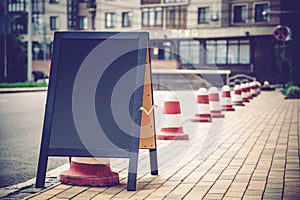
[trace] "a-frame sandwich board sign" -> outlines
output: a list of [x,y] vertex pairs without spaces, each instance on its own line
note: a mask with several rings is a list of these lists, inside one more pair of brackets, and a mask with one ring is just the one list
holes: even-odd
[[53,53],[51,63],[51,67],[43,129],[36,183],[37,188],[44,187],[48,156],[128,158],[129,159],[127,190],[136,190],[137,171],[139,148],[149,149],[150,157],[151,175],[158,175],[155,129],[153,106],[153,95],[151,79],[151,61],[148,46],[149,34],[145,32],[56,32],[54,38]]

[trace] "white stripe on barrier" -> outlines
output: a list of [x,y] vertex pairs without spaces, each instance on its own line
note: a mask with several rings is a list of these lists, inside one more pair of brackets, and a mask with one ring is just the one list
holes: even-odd
[[210,108],[209,104],[197,104],[197,114],[210,114]]
[[220,103],[222,106],[229,105],[231,105],[232,101],[231,103],[231,98],[229,97],[222,97]]
[[165,115],[165,120],[164,120],[162,128],[173,128],[182,127],[181,124],[181,114],[165,114],[164,117]]
[[232,99],[233,102],[237,102],[242,101],[242,96],[241,95],[233,94]]
[[248,96],[247,92],[242,92],[241,94],[242,98],[248,98]]
[[221,109],[221,107],[219,101],[211,101],[209,102],[210,108],[210,110],[213,111],[220,111]]

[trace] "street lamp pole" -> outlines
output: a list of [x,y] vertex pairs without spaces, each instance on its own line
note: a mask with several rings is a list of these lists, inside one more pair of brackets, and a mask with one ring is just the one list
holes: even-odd
[[27,81],[30,82],[32,81],[32,4],[31,0],[27,0],[28,4],[28,14],[27,29],[28,33],[27,50]]
[[5,15],[4,24],[5,22],[4,27],[4,81],[6,81],[7,75],[7,12]]

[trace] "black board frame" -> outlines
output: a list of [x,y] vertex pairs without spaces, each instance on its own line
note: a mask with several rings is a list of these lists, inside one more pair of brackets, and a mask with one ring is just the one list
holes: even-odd
[[[57,82],[60,51],[60,44],[63,39],[106,39],[110,38],[119,39],[138,39],[138,49],[137,66],[144,66],[136,68],[136,86],[144,85],[144,79],[146,60],[146,55],[149,51],[148,47],[149,33],[145,32],[65,32],[56,32],[54,36],[53,53],[51,61],[50,79],[48,89],[45,111],[44,120],[38,165],[36,183],[36,188],[43,188],[45,184],[46,172],[49,156],[88,157],[94,156],[98,157],[119,158],[129,158],[128,178],[127,187],[127,191],[135,191],[136,189],[137,172],[139,149],[139,142],[140,128],[137,126],[132,126],[132,138],[129,145],[128,153],[124,153],[124,149],[120,150],[98,149],[70,149],[66,148],[58,149],[49,149],[51,133],[51,127],[53,119],[53,113],[54,109],[56,88],[58,87]],[[156,144],[154,149],[149,149],[150,159],[150,167],[152,175],[158,175]],[[133,106],[134,110],[138,110],[142,107],[143,93],[143,87],[141,87],[134,92],[134,102]],[[134,124],[141,124],[141,112],[134,114],[132,118]],[[151,65],[151,58],[150,60],[150,67]],[[151,66],[150,68],[150,75],[151,73]],[[153,101],[153,94],[152,96],[152,103]]]

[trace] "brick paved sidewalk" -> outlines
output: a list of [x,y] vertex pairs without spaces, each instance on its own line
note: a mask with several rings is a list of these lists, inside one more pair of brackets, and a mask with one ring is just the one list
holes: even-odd
[[244,107],[236,107],[236,112],[226,112],[226,119],[214,119],[212,123],[195,123],[187,122],[182,125],[191,138],[187,141],[158,141],[159,176],[150,176],[148,151],[141,150],[139,161],[137,191],[132,192],[126,191],[128,159],[111,159],[111,166],[114,171],[119,171],[121,185],[110,187],[83,187],[58,184],[26,198],[29,199],[72,199],[76,200],[97,199],[184,199],[260,199],[300,199],[299,150],[300,100],[285,100],[281,92],[264,92]]

